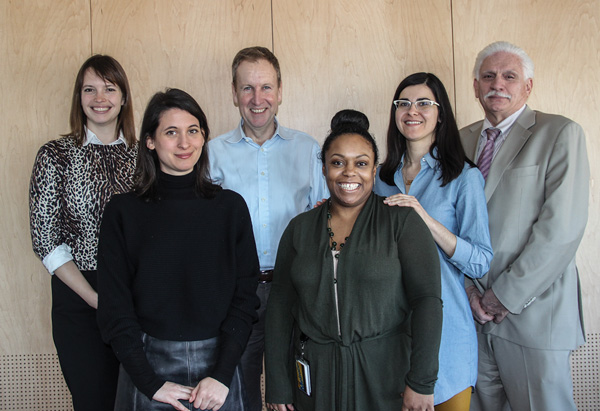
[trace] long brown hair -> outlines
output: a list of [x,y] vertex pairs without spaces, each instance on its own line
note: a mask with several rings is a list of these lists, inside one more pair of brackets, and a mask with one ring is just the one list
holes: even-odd
[[85,133],[84,128],[87,123],[87,117],[83,111],[82,104],[81,95],[84,77],[87,70],[91,69],[101,78],[105,81],[112,83],[119,87],[122,93],[124,103],[121,108],[118,118],[117,126],[115,132],[115,137],[118,137],[120,131],[122,131],[128,146],[132,147],[136,142],[132,101],[128,80],[124,70],[117,60],[110,56],[106,55],[94,55],[87,59],[80,68],[74,85],[70,115],[70,123],[71,131],[65,135],[72,136],[80,147],[85,139]]
[[[416,85],[425,85],[430,89],[439,105],[438,123],[435,129],[435,139],[429,150],[430,155],[439,162],[441,167],[440,186],[442,187],[449,183],[460,175],[466,163],[472,167],[476,167],[467,157],[461,142],[459,132],[446,89],[438,77],[431,73],[419,72],[410,75],[403,80],[397,88],[392,101],[398,99],[401,93],[405,88]],[[406,137],[401,133],[396,124],[396,107],[390,103],[390,110],[389,125],[387,135],[387,156],[380,169],[380,177],[382,181],[391,186],[395,185],[394,180],[394,175],[400,164],[401,160],[407,149]]]

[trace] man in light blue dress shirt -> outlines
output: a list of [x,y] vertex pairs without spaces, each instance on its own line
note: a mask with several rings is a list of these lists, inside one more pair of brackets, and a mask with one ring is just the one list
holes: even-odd
[[239,51],[233,60],[232,69],[233,80],[232,85],[233,102],[239,109],[242,118],[238,127],[209,141],[210,174],[213,181],[225,188],[235,191],[244,197],[250,211],[261,270],[257,292],[262,304],[258,310],[259,320],[254,326],[251,336],[241,361],[241,365],[251,410],[262,411],[260,384],[264,346],[264,312],[270,288],[278,244],[283,231],[294,216],[310,209],[321,199],[329,197],[319,158],[320,147],[316,140],[307,134],[281,126],[275,117],[282,99],[281,77],[278,59],[265,47],[250,47]]

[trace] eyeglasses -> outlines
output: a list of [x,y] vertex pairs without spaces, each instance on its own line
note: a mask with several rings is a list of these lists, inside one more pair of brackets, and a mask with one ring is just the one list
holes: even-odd
[[427,111],[431,109],[434,105],[440,107],[439,103],[428,99],[420,100],[413,102],[407,99],[401,99],[397,100],[394,100],[393,103],[397,110],[406,111],[410,110],[411,106],[414,105],[417,111]]

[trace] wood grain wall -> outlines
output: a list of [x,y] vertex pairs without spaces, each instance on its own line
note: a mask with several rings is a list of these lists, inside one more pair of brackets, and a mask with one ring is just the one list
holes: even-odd
[[600,333],[600,283],[599,272],[600,201],[597,183],[600,173],[600,131],[595,121],[600,99],[600,0],[501,0],[489,3],[478,0],[425,0],[418,2],[393,0],[131,0],[0,0],[0,80],[2,145],[0,157],[0,355],[52,353],[49,276],[31,250],[28,221],[28,184],[34,157],[40,145],[66,131],[72,83],[79,66],[92,53],[109,53],[120,61],[129,75],[138,125],[147,99],[155,92],[166,87],[179,87],[193,94],[207,113],[213,137],[236,126],[240,116],[231,101],[231,60],[238,49],[254,44],[272,48],[281,61],[283,81],[283,101],[279,117],[284,125],[309,132],[321,142],[326,135],[332,115],[341,108],[355,108],[367,113],[384,156],[384,141],[392,95],[401,79],[414,71],[432,71],[442,79],[454,101],[459,127],[484,117],[472,91],[472,65],[478,50],[494,40],[508,40],[525,48],[537,64],[530,105],[536,109],[563,114],[582,124],[586,132],[592,173],[589,223],[578,257],[585,301],[586,332]]
[[0,0],[0,93],[1,98],[0,121],[1,139],[0,162],[0,354],[42,353],[53,352],[50,328],[50,277],[33,253],[29,234],[28,205],[28,183],[35,155],[41,144],[68,131],[68,120],[71,94],[76,73],[84,60],[89,56],[91,48],[90,7],[88,0],[24,1]]

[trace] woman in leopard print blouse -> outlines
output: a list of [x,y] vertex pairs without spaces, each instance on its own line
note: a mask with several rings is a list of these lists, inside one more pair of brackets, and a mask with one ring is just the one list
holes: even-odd
[[52,276],[52,320],[53,336],[64,377],[72,395],[74,410],[113,410],[119,364],[110,347],[103,343],[96,322],[98,298],[96,290],[96,258],[99,226],[103,210],[112,195],[129,191],[132,185],[138,147],[135,136],[133,113],[130,90],[126,75],[120,64],[110,56],[96,55],[89,58],[80,68],[74,86],[70,117],[71,132],[42,146],[37,154],[30,183],[30,228],[34,250]]

